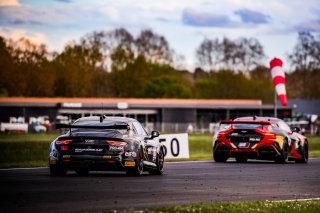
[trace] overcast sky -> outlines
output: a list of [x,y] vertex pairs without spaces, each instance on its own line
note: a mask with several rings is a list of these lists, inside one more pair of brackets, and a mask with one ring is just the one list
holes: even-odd
[[275,56],[283,59],[287,68],[288,62],[285,57],[293,48],[297,41],[297,32],[304,30],[316,34],[320,34],[320,0],[0,0],[0,35],[8,38],[17,39],[21,37],[26,37],[37,43],[46,43],[50,50],[61,51],[67,42],[73,40],[77,40],[86,34],[96,30],[111,30],[116,28],[123,27],[130,31],[133,35],[137,35],[142,29],[150,29],[159,34],[164,35],[176,52],[185,56],[185,67],[191,69],[196,65],[195,50],[205,38],[220,38],[227,37],[233,39],[241,37],[255,37],[261,42],[268,57],[265,62],[268,66],[268,61]]

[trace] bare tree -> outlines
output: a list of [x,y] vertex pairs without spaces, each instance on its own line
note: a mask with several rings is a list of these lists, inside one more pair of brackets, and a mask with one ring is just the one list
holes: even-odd
[[289,59],[291,62],[291,64],[295,70],[301,70],[305,71],[307,70],[312,71],[310,70],[320,69],[320,39],[316,40],[314,36],[309,32],[299,32],[298,41],[293,50],[293,53],[289,55]]
[[137,49],[138,55],[140,55],[144,56],[146,60],[152,63],[160,63],[171,64],[173,61],[173,51],[170,47],[168,41],[164,38],[166,37],[156,34],[149,29],[147,30],[143,30],[137,38],[135,42]]
[[223,60],[223,56],[221,52],[222,50],[222,46],[218,39],[211,40],[209,39],[204,39],[204,40],[197,49],[196,52],[196,56],[200,66],[201,66],[206,70],[211,70],[218,69],[219,65],[222,61]]
[[239,69],[243,69],[247,71],[255,66],[259,65],[261,60],[265,56],[262,46],[257,39],[251,38],[242,38],[238,40],[234,41],[227,38],[223,38],[221,42],[217,39],[212,40],[206,39],[202,42],[197,50],[196,55],[198,60],[203,67],[210,70],[224,68],[232,70]]

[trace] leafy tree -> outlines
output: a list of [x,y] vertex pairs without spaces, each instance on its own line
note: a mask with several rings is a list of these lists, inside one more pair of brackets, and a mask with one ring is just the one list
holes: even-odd
[[157,77],[152,77],[146,81],[145,85],[141,92],[140,93],[139,97],[160,98],[190,98],[191,96],[191,89],[187,87],[180,83],[180,81],[174,77],[170,76],[161,76]]

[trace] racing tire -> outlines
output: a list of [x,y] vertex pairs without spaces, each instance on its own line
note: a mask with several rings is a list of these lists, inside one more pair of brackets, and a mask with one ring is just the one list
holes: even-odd
[[281,150],[281,155],[276,157],[275,162],[278,163],[284,164],[288,163],[289,155],[289,146],[286,138],[284,144],[282,151]]
[[86,168],[79,167],[81,168],[76,168],[75,171],[77,174],[77,175],[82,176],[87,176],[89,174],[89,170]]
[[156,167],[157,165],[156,169],[152,170],[149,171],[149,174],[152,175],[162,175],[164,171],[164,155],[163,150],[161,147],[159,154],[157,155],[156,162]]
[[220,162],[226,162],[228,158],[229,157],[225,154],[227,153],[222,153],[218,151],[215,151],[214,149],[213,153],[213,157],[214,161],[219,163]]
[[139,149],[137,153],[137,156],[135,162],[135,166],[133,168],[129,168],[126,170],[126,174],[132,176],[141,176],[143,172],[143,153],[142,149]]
[[239,156],[235,157],[237,163],[246,163],[248,159],[246,156]]
[[306,142],[303,147],[302,146],[300,150],[302,151],[299,152],[302,158],[300,159],[296,159],[296,163],[308,163],[309,152],[308,151],[308,145]]
[[67,170],[64,166],[60,165],[49,165],[50,173],[53,176],[65,176],[67,174]]

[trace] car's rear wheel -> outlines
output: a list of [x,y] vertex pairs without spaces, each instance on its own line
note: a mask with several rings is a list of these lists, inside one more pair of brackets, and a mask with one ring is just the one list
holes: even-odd
[[126,173],[127,175],[131,175],[138,176],[142,175],[143,171],[143,153],[142,149],[139,149],[137,153],[137,156],[135,162],[135,166],[132,168],[127,168]]
[[307,163],[308,161],[309,154],[308,149],[308,144],[305,142],[303,146],[304,147],[301,147],[299,154],[301,155],[301,159],[297,159],[296,162],[299,163]]
[[159,154],[157,156],[156,162],[157,168],[155,170],[151,170],[150,169],[149,174],[154,175],[162,175],[164,170],[163,167],[164,169],[164,155],[163,150],[161,147]]
[[287,139],[284,142],[284,143],[281,153],[280,153],[281,155],[276,157],[275,162],[278,163],[284,163],[282,164],[288,163],[289,155],[289,145]]
[[213,150],[213,158],[215,162],[226,162],[228,158],[227,154],[224,152],[219,151],[216,149],[217,150]]
[[49,165],[50,173],[53,176],[65,176],[67,173],[67,169],[62,165]]

